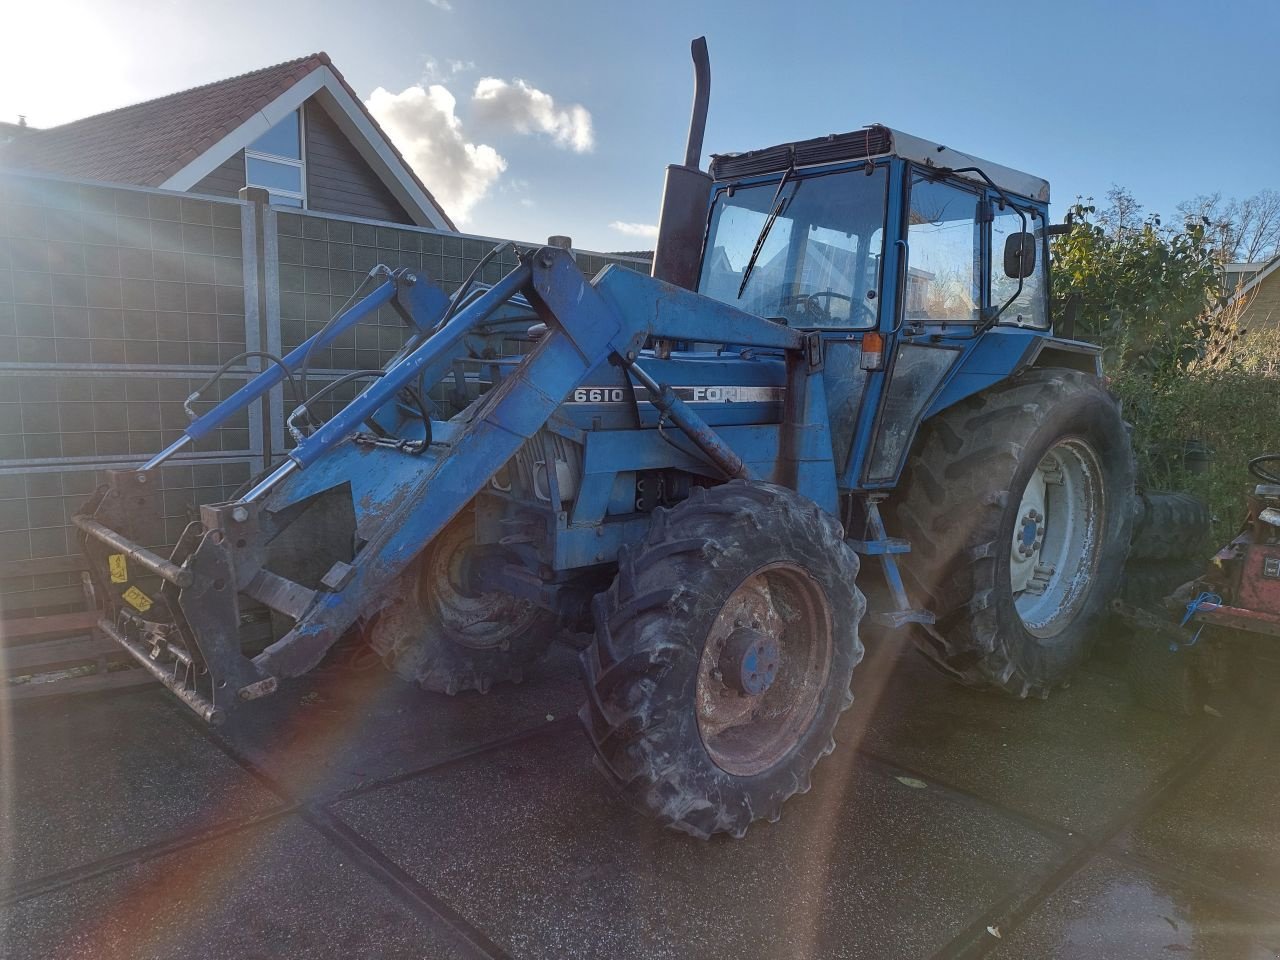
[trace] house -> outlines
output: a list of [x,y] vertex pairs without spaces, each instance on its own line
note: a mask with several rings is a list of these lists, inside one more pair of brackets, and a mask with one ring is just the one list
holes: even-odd
[[1246,330],[1267,327],[1280,327],[1280,254],[1262,263],[1230,264],[1226,269],[1224,289],[1229,296],[1221,310],[1235,308],[1239,310],[1236,320],[1239,326]]
[[1221,268],[1223,292],[1228,295],[1233,294],[1246,284],[1250,282],[1268,265],[1267,261],[1259,261],[1257,262],[1244,262],[1224,263]]
[[0,167],[88,180],[137,185],[199,194],[234,197],[246,185],[267,188],[274,204],[454,231],[455,226],[324,52],[46,129],[8,123],[0,125]]

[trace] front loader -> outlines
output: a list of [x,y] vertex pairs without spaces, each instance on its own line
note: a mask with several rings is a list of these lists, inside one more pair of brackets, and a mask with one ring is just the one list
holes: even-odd
[[[513,679],[546,649],[557,624],[593,615],[595,638],[581,655],[587,698],[580,714],[604,774],[636,807],[691,835],[742,834],[756,818],[775,818],[829,750],[862,652],[860,558],[871,559],[882,600],[867,618],[879,629],[907,629],[932,663],[963,682],[1020,696],[1048,694],[1086,654],[1092,624],[1108,603],[1129,543],[1133,465],[1118,407],[1102,386],[1097,348],[1053,335],[1047,312],[1047,183],[881,126],[714,159],[708,173],[698,169],[707,92],[705,44],[695,41],[698,91],[686,163],[669,168],[653,278],[611,266],[589,279],[559,246],[521,252],[518,267],[491,287],[468,282],[450,296],[421,272],[375,269],[370,293],[210,411],[140,469],[114,472],[75,519],[105,605],[102,629],[211,724],[314,667],[345,632],[359,629],[394,670],[430,690],[454,693]],[[387,303],[409,324],[407,343],[384,369],[352,375],[360,391],[325,421],[313,394],[288,417],[297,446],[231,501],[207,506],[168,552],[145,549],[134,532],[158,511],[157,467],[307,365],[311,354]],[[264,608],[278,627],[273,642],[250,657],[241,642],[246,611]],[[468,386],[439,399],[446,376]]]

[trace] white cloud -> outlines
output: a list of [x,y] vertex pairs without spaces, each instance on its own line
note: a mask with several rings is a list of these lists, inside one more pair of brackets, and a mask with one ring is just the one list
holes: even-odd
[[472,100],[473,111],[479,121],[497,130],[509,130],[524,134],[539,133],[549,135],[556,144],[579,153],[589,152],[595,147],[591,113],[581,104],[558,105],[550,95],[518,79],[512,82],[493,77],[484,77],[477,83]]
[[451,59],[446,60],[443,64],[435,58],[427,56],[423,64],[423,76],[427,83],[450,79],[461,73],[474,70],[475,66],[474,62]]
[[444,86],[433,84],[428,87],[414,84],[396,95],[379,86],[365,104],[448,214],[459,222],[465,221],[475,204],[482,199],[507,167],[507,162],[493,147],[468,141],[455,111],[456,99]]
[[629,236],[640,237],[648,239],[656,239],[658,235],[658,225],[633,222],[614,221],[609,225],[612,229]]
[[448,0],[427,0],[428,3],[433,6],[444,11],[448,11],[452,10],[452,3]]

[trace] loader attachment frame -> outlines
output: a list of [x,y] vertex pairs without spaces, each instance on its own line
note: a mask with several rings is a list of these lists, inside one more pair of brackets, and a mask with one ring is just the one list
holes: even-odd
[[[129,535],[136,519],[156,514],[156,467],[281,381],[285,373],[273,365],[190,426],[182,438],[137,471],[116,471],[74,520],[106,606],[102,628],[205,720],[218,724],[232,705],[273,692],[279,679],[308,672],[358,619],[376,611],[403,570],[519,450],[550,422],[563,401],[593,370],[613,359],[648,387],[653,402],[717,470],[746,476],[742,460],[694,410],[644,373],[642,349],[653,338],[742,345],[780,352],[787,360],[786,442],[777,476],[834,514],[838,498],[821,373],[821,338],[748,314],[654,279],[610,266],[589,282],[566,250],[548,246],[522,255],[516,268],[486,291],[451,301],[429,280],[404,270],[387,272],[375,289],[314,338],[330,338],[394,299],[415,331],[399,354],[339,412],[299,443],[282,463],[235,501],[205,506],[166,558]],[[442,381],[515,299],[527,303],[547,327],[530,351],[485,394],[449,421],[433,421],[420,440],[388,444],[360,434],[361,426],[402,402],[405,390]],[[359,506],[349,557],[336,559],[316,582],[303,583],[282,575],[270,559],[273,542],[307,505],[340,487]],[[286,633],[250,659],[241,652],[238,630],[243,604],[255,602],[293,621]],[[291,370],[306,358],[310,340],[284,359]]]

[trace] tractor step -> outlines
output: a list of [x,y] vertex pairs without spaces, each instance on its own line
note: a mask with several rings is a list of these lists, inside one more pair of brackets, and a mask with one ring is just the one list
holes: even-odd
[[883,556],[893,554],[905,554],[911,552],[910,544],[906,539],[886,537],[882,539],[868,540],[858,540],[850,539],[846,540],[858,554],[865,556]]

